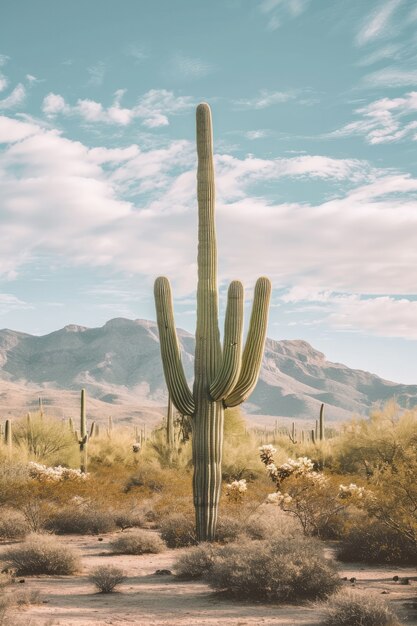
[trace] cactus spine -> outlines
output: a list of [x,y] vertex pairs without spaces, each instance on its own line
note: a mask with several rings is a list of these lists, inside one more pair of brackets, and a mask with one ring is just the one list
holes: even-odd
[[215,205],[215,191],[211,115],[209,106],[204,103],[197,106],[197,149],[198,159],[197,182],[198,210],[198,261],[197,316],[195,359],[195,375],[193,393],[189,389],[181,361],[174,320],[170,282],[164,277],[159,277],[155,283],[155,299],[161,351],[165,377],[173,404],[180,413],[192,417],[192,442],[194,473],[193,488],[197,536],[199,541],[214,540],[221,486],[221,472],[224,412],[225,407],[234,407],[245,401],[257,382],[265,341],[271,285],[266,277],[259,278],[255,287],[254,302],[246,345],[242,356],[243,286],[239,281],[233,281],[229,287],[225,323],[223,351],[221,346],[218,319],[217,264],[216,236],[214,219]]
[[82,473],[86,473],[87,471],[88,454],[87,450],[88,434],[87,429],[86,410],[86,406],[85,389],[81,389],[81,400],[80,423],[80,431],[78,441],[80,448],[80,469]]

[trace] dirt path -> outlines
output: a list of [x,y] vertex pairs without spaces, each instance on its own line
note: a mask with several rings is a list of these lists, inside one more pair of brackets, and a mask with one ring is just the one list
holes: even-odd
[[[173,575],[154,575],[157,569],[170,569],[179,551],[168,550],[159,555],[127,556],[114,556],[107,553],[109,536],[99,543],[97,538],[68,536],[58,538],[64,543],[80,550],[82,556],[83,570],[80,575],[72,577],[26,577],[25,588],[40,590],[44,604],[32,606],[16,615],[16,621],[29,626],[125,626],[132,624],[139,626],[256,626],[317,626],[321,616],[320,608],[310,604],[302,606],[283,605],[266,605],[255,603],[236,602],[215,598],[206,584],[177,581]],[[341,568],[341,576],[354,577],[358,580],[354,585],[360,589],[372,590],[378,593],[387,592],[386,597],[406,624],[417,624],[417,611],[411,607],[412,600],[417,597],[417,582],[413,581],[407,587],[393,582],[392,578],[395,574],[401,577],[415,576],[416,572],[410,568],[382,567],[366,567],[350,564]],[[87,573],[97,565],[111,565],[121,567],[129,578],[120,588],[120,592],[109,595],[97,594],[87,579]],[[351,587],[351,582],[345,582],[347,587]]]

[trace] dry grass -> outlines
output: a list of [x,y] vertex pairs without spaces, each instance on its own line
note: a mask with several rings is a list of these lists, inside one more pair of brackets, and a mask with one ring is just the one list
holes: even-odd
[[373,594],[361,592],[356,590],[344,589],[330,598],[325,607],[326,617],[321,623],[321,626],[401,626],[397,618],[390,610],[384,601],[379,597]]
[[55,537],[46,535],[38,535],[32,534],[24,542],[19,545],[11,547],[3,553],[2,558],[8,568],[14,570],[17,575],[37,575],[41,574],[56,575],[68,575],[73,574],[79,569],[80,565],[79,556],[75,551],[59,542]]
[[137,555],[149,553],[158,553],[163,551],[166,546],[160,537],[156,533],[142,530],[135,530],[120,535],[110,543],[110,549],[115,554],[128,554]]

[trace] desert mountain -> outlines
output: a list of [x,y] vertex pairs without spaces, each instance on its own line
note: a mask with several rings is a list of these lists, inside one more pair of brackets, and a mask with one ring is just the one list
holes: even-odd
[[[39,394],[43,397],[45,405],[52,405],[63,414],[76,412],[79,388],[85,387],[91,399],[92,416],[118,415],[123,419],[138,418],[154,422],[163,411],[167,396],[160,357],[158,333],[155,322],[115,318],[99,328],[89,328],[73,325],[43,336],[35,336],[5,329],[0,331],[0,412],[16,413],[34,409]],[[325,402],[327,419],[337,421],[348,419],[353,414],[366,414],[375,403],[382,403],[394,397],[402,407],[417,406],[417,386],[392,383],[370,373],[327,361],[323,354],[304,341],[276,341],[268,338],[259,382],[244,410],[256,422],[271,422],[277,417],[301,419],[316,419],[321,402]],[[185,331],[179,330],[183,361],[187,376],[191,382],[193,371],[194,337]]]

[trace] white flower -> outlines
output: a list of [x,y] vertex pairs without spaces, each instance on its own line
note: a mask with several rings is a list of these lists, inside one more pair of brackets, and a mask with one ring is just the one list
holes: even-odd
[[352,497],[356,497],[360,499],[366,495],[366,488],[357,486],[355,483],[351,483],[348,485],[339,484],[339,491],[338,495],[341,499]]
[[282,494],[279,490],[278,492],[272,493],[267,495],[266,501],[267,503],[276,505],[287,504],[291,503],[292,499],[292,498],[288,493]]
[[273,456],[275,454],[276,450],[272,445],[273,444],[266,444],[264,445],[259,447],[260,457],[262,462],[266,465],[267,465],[272,462]]

